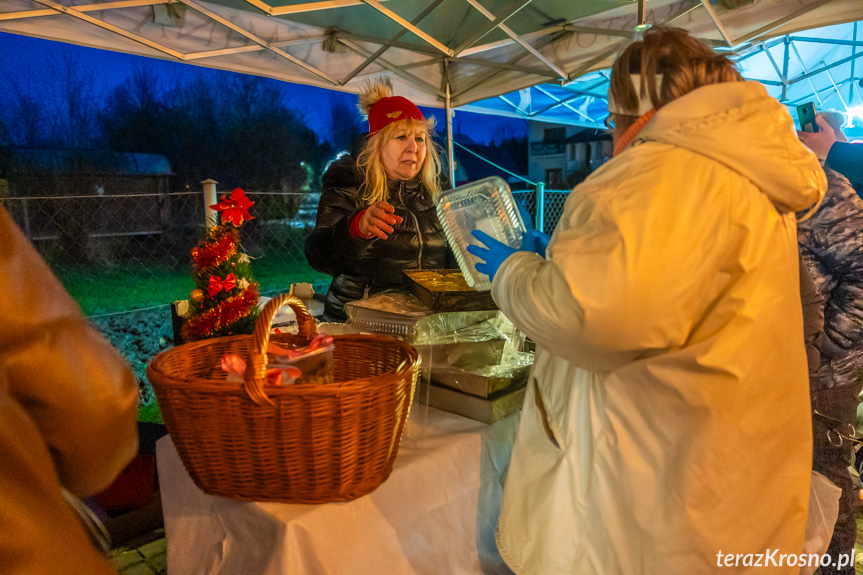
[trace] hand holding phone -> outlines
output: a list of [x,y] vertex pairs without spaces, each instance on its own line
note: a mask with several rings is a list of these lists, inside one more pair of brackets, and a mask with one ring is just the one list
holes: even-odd
[[812,133],[819,132],[819,128],[815,118],[816,118],[816,114],[815,107],[813,102],[809,102],[804,104],[797,106],[797,110],[798,118],[802,131]]
[[815,123],[818,128],[817,133],[802,131],[798,131],[797,135],[801,142],[808,147],[811,151],[815,153],[819,160],[825,160],[829,154],[830,150],[837,140],[836,134],[830,125],[820,115],[816,117]]

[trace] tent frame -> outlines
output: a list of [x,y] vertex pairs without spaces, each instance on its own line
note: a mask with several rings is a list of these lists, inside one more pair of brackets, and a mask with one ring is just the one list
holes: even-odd
[[[359,90],[357,82],[377,76],[381,71],[369,71],[370,66],[388,71],[445,108],[447,121],[447,149],[452,159],[452,116],[454,107],[479,112],[470,100],[472,91],[502,72],[515,72],[548,84],[535,83],[526,88],[554,101],[538,110],[526,111],[503,94],[497,96],[511,108],[511,116],[540,120],[545,113],[563,106],[576,115],[571,124],[600,128],[602,118],[593,119],[573,104],[582,97],[604,99],[609,75],[601,69],[618,50],[649,26],[646,0],[620,0],[620,7],[633,6],[637,11],[637,23],[632,30],[584,25],[582,17],[548,22],[526,33],[517,33],[509,24],[536,0],[512,0],[505,4],[499,2],[490,10],[491,0],[461,0],[462,4],[488,20],[452,48],[419,26],[445,2],[434,0],[410,20],[397,13],[398,3],[385,0],[320,0],[277,7],[263,0],[242,0],[251,12],[278,19],[301,14],[368,7],[399,26],[398,33],[385,37],[330,28],[323,35],[303,36],[272,42],[214,11],[223,4],[206,4],[201,0],[120,0],[68,6],[53,0],[31,0],[43,8],[0,13],[0,23],[15,25],[62,14],[144,46],[169,59],[204,65],[228,56],[265,52],[317,79],[314,83],[335,89]],[[861,95],[854,78],[854,62],[863,55],[863,41],[853,41],[834,41],[835,45],[852,45],[852,56],[789,78],[789,58],[800,58],[796,43],[831,41],[794,34],[773,38],[777,30],[808,14],[842,0],[817,0],[735,39],[709,0],[683,0],[669,8],[663,24],[670,24],[703,11],[722,40],[706,39],[709,44],[740,62],[756,54],[767,53],[778,78],[758,79],[767,85],[782,86],[782,101],[789,86],[808,81],[812,94],[787,102],[789,106],[812,97],[820,100],[825,91],[834,90],[841,95],[841,88],[850,82],[848,102]],[[160,42],[110,23],[109,14],[143,7],[164,11],[168,18],[183,19],[178,9],[191,10],[245,40],[245,45],[185,53]],[[575,33],[591,34],[604,38],[610,45],[588,60],[569,67],[554,61],[543,49]],[[352,51],[362,57],[362,63],[337,76],[288,52],[289,47],[318,44],[326,52]],[[453,66],[467,64],[484,71],[472,74],[458,86],[453,80]],[[420,59],[408,64],[390,61],[385,54],[394,47]],[[438,86],[412,71],[433,66],[440,70],[442,80]],[[836,81],[830,70],[851,61],[851,77]],[[829,76],[832,88],[817,89],[811,79],[822,74]],[[784,58],[778,63],[769,48],[784,45]],[[554,95],[551,88],[567,90],[567,95]],[[485,39],[492,33],[503,34],[504,39]],[[726,4],[746,4],[746,0],[727,0]],[[484,58],[505,52],[506,58]],[[363,44],[380,46],[371,51]],[[407,42],[406,36],[420,41]]]

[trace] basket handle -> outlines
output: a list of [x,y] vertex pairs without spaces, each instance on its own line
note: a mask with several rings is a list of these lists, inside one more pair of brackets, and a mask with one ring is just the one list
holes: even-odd
[[250,399],[259,405],[275,405],[264,392],[267,362],[267,349],[269,342],[272,322],[280,308],[285,305],[289,305],[295,312],[298,324],[299,336],[309,342],[316,334],[315,322],[300,299],[289,293],[279,295],[267,302],[256,321],[251,350],[250,348],[244,379],[244,388]]

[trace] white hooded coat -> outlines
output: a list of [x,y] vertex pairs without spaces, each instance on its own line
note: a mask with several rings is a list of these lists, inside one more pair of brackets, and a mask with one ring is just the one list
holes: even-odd
[[[735,82],[702,87],[662,107],[628,147],[572,191],[544,258],[522,251],[505,260],[494,279],[492,293],[499,306],[538,346],[506,483],[497,536],[501,555],[518,574],[592,574],[797,573],[780,554],[801,554],[807,513],[812,450],[807,372],[799,294],[795,213],[823,198],[827,180],[815,156],[798,141],[789,113],[756,82]],[[745,555],[730,566],[718,565],[728,553]]]

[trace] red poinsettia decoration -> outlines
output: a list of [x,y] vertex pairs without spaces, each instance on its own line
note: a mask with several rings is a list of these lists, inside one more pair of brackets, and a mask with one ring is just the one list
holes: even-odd
[[221,220],[222,226],[230,223],[239,228],[246,220],[253,219],[248,210],[255,203],[247,198],[243,189],[237,188],[232,191],[230,196],[224,196],[216,205],[210,206],[210,208],[221,213]]

